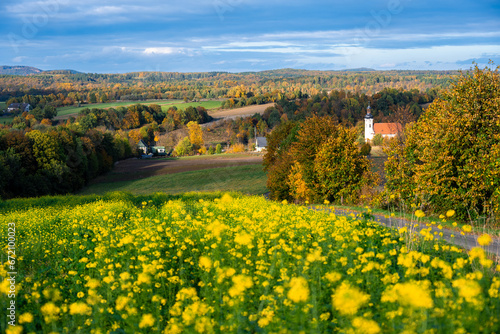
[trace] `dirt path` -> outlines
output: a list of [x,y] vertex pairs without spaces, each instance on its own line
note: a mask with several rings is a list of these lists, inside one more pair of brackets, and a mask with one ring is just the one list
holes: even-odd
[[[444,228],[440,229],[433,225],[430,233],[435,234],[436,231],[438,235],[441,231],[444,235],[440,238],[447,241],[449,243],[460,247],[469,250],[475,247],[480,247],[477,242],[478,235],[471,234],[461,235],[460,231],[456,231]],[[414,233],[419,233],[424,229],[430,229],[424,224],[412,222],[405,219],[399,218],[387,218],[381,215],[373,215],[374,219],[372,220],[382,225],[391,228],[399,228],[406,227]],[[500,239],[496,238],[492,238],[491,244],[487,246],[483,246],[484,250],[499,257],[500,257]],[[354,212],[352,211],[348,211],[335,209],[334,212],[337,215],[347,216]],[[310,206],[309,209],[321,211],[325,209]]]
[[105,175],[99,177],[94,180],[92,184],[104,182],[113,182],[134,180],[157,175],[171,174],[183,172],[214,168],[239,166],[257,164],[262,164],[263,155],[243,154],[240,156],[227,156],[223,155],[196,157],[186,159],[164,158],[138,159],[134,158],[117,162],[112,171]]

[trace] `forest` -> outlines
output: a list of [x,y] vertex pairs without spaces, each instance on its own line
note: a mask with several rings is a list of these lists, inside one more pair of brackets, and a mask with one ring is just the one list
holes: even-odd
[[310,96],[335,89],[349,92],[372,95],[386,88],[409,90],[415,89],[421,92],[427,92],[434,89],[446,88],[450,84],[450,80],[459,73],[455,71],[380,71],[360,72],[314,71],[285,69],[283,70],[240,73],[210,72],[204,73],[187,73],[143,72],[120,74],[69,73],[45,72],[26,76],[0,75],[0,101],[29,103],[34,107],[40,103],[42,107],[48,103],[56,107],[69,105],[124,100],[137,101],[155,99],[185,99],[189,100],[221,98],[233,98],[240,99],[241,105],[257,104],[280,100],[283,96],[287,99],[301,98],[301,93]]

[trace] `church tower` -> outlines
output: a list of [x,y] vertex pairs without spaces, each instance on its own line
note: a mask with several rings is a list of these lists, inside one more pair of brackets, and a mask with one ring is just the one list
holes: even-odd
[[375,134],[373,126],[373,117],[371,113],[371,108],[369,104],[367,108],[367,113],[365,117],[365,142],[368,142],[372,140]]

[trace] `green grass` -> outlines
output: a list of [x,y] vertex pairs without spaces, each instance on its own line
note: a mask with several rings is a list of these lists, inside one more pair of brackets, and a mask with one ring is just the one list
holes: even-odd
[[0,117],[0,123],[3,124],[7,124],[12,122],[14,118],[14,116],[11,116],[7,117]]
[[122,191],[129,192],[135,195],[148,194],[156,192],[165,192],[171,194],[175,194],[194,191],[236,191],[241,193],[255,195],[267,193],[266,184],[266,174],[262,169],[262,165],[244,165],[246,166],[225,167],[186,172],[171,174],[154,176],[137,180],[94,184],[83,190],[80,194],[104,194],[111,191]]
[[218,108],[222,105],[220,101],[206,101],[185,103],[181,100],[150,100],[146,101],[138,101],[130,102],[132,101],[118,102],[103,103],[91,104],[87,104],[80,107],[71,106],[58,108],[58,116],[61,116],[77,114],[82,110],[86,108],[92,109],[93,108],[100,108],[98,109],[111,108],[124,107],[132,105],[139,103],[144,105],[155,104],[162,106],[162,109],[166,111],[169,107],[175,106],[179,109],[184,109],[190,106],[196,107],[197,106],[202,106],[208,109]]
[[[0,117],[0,124],[4,124],[12,122],[12,121],[14,117]],[[6,102],[0,102],[0,113],[4,110],[8,109],[7,108]]]
[[177,103],[173,105],[162,105],[162,110],[166,111],[171,107],[175,105],[179,110],[183,110],[191,106],[196,107],[201,106],[208,110],[220,108],[222,102],[220,101],[200,101],[202,102]]
[[191,156],[173,157],[168,157],[156,158],[159,160],[207,160],[220,159],[220,160],[232,158],[243,157],[249,157],[256,156],[254,155],[256,154],[243,152],[244,153],[225,153],[210,155],[195,155]]

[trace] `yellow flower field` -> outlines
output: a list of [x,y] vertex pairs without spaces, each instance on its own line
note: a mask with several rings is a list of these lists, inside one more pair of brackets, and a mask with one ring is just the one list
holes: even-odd
[[[11,327],[2,321],[1,332],[24,333],[329,333],[494,333],[500,331],[500,284],[499,269],[479,247],[468,254],[455,247],[432,240],[412,241],[409,248],[407,236],[360,217],[339,217],[332,214],[311,211],[303,207],[235,194],[188,194],[175,197],[162,194],[139,197],[117,195],[81,201],[75,196],[60,199],[74,204],[60,205],[53,199],[45,205],[33,205],[27,209],[15,204],[4,206],[0,216],[2,235],[7,235],[7,223],[16,224],[17,278],[17,327]],[[5,310],[9,302],[6,284],[0,284],[0,307]],[[5,277],[8,267],[4,266],[1,277]],[[4,237],[1,246],[6,250],[7,242]]]

